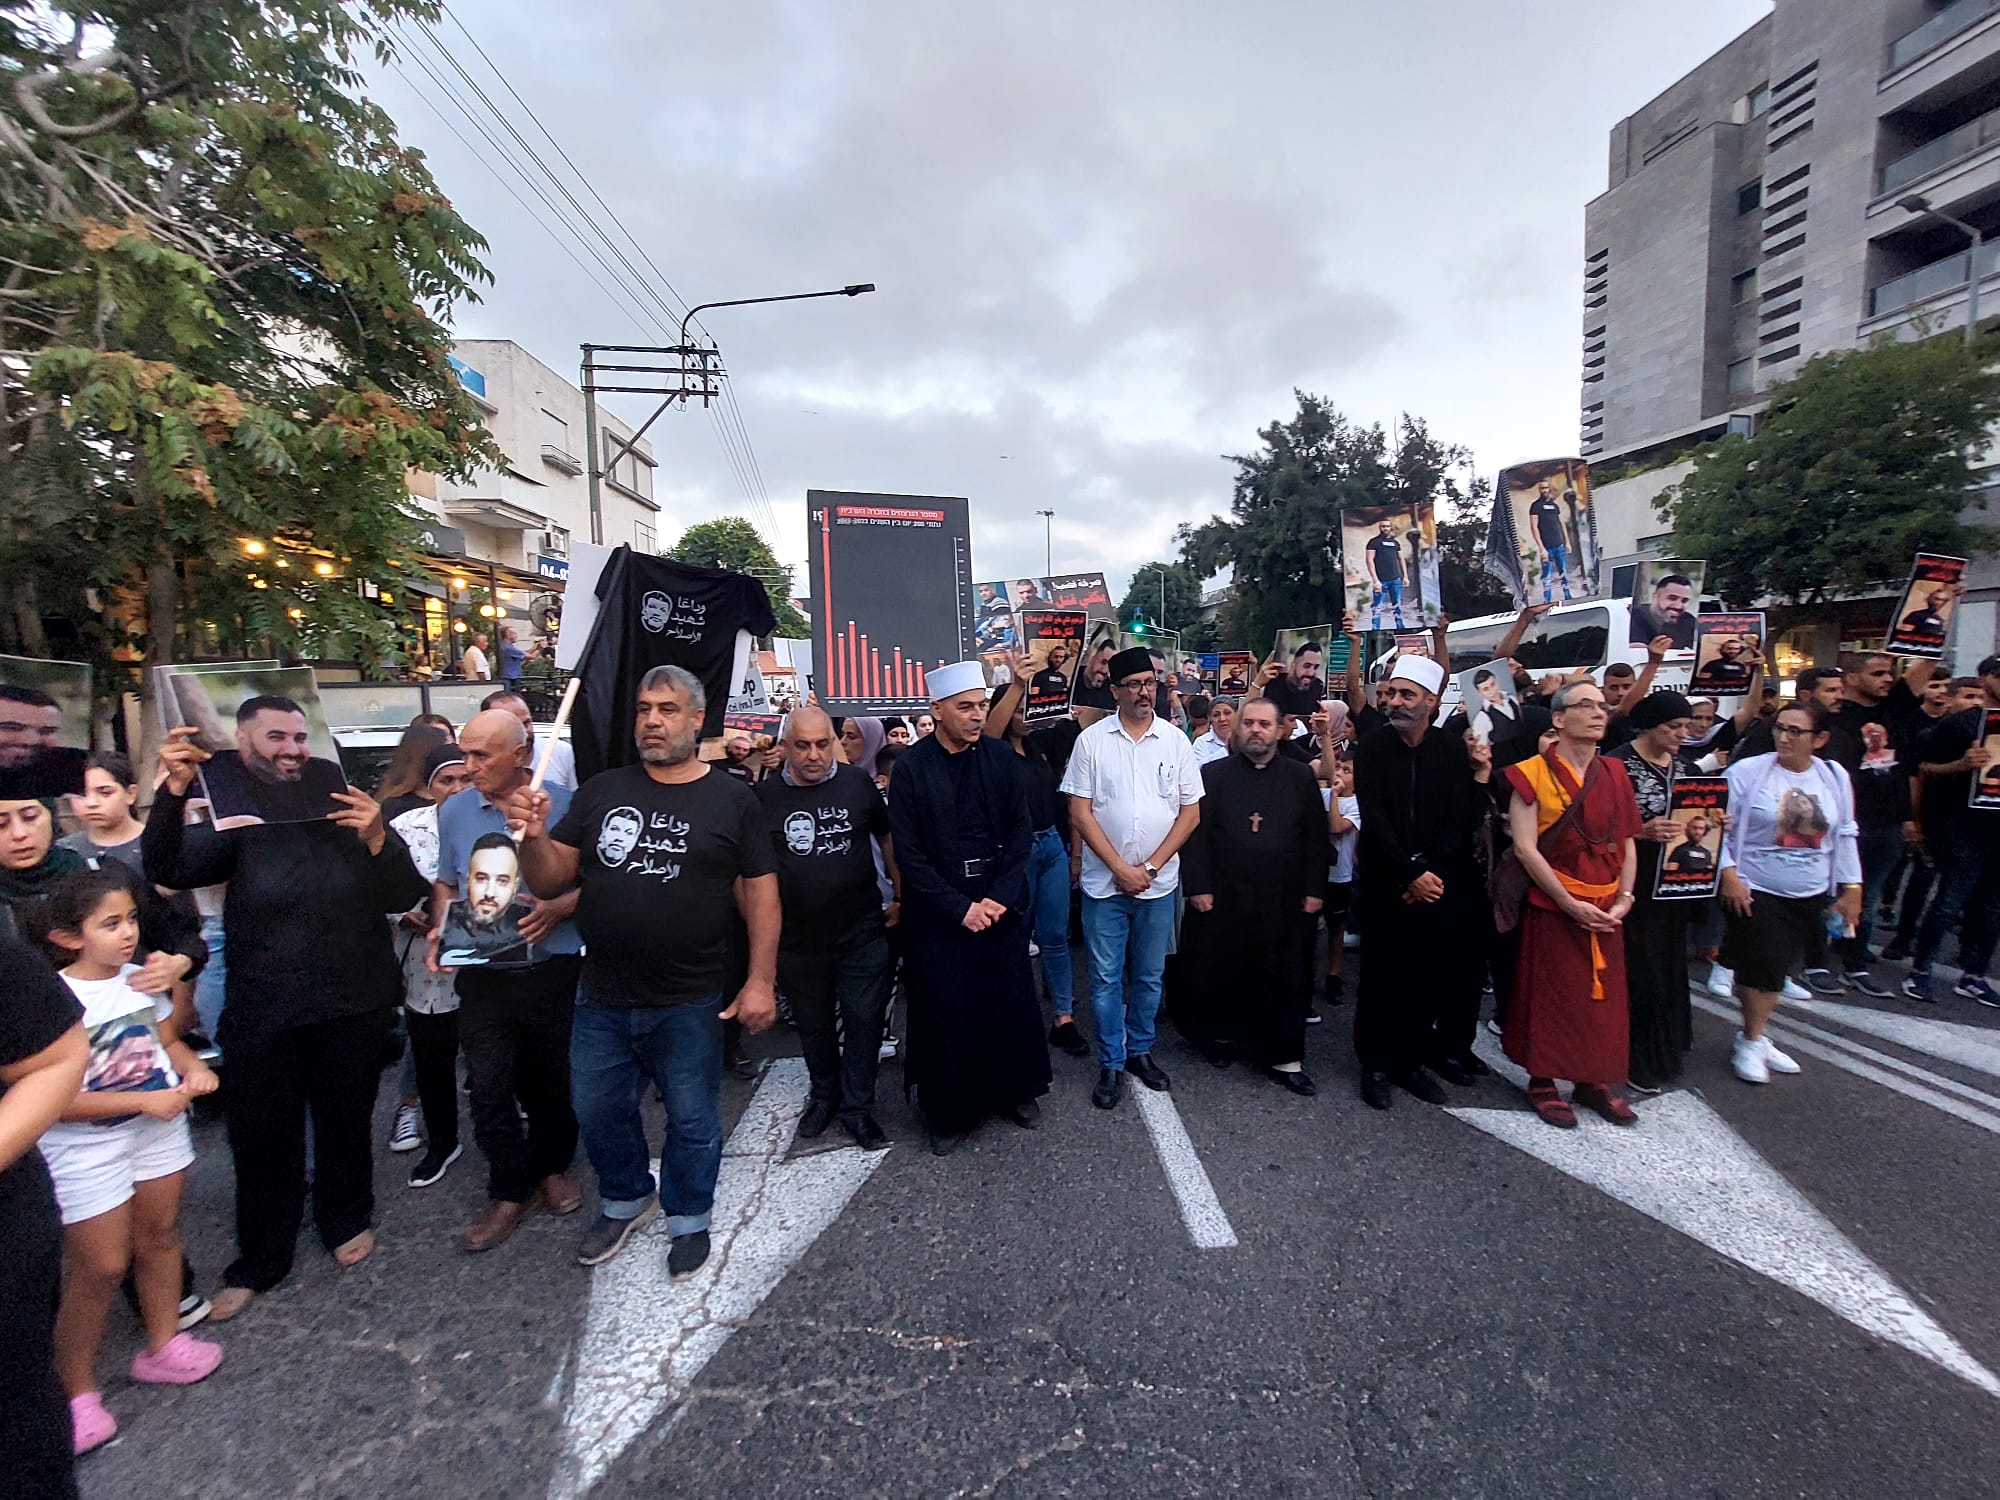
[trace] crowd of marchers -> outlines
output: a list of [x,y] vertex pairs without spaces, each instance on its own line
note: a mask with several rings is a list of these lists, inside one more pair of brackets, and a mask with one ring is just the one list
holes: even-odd
[[[1329,692],[1318,647],[1267,663],[1239,696],[1185,696],[1144,649],[1099,664],[1112,707],[1029,727],[1020,666],[996,689],[976,661],[932,672],[930,712],[905,725],[795,706],[770,750],[702,756],[702,684],[672,665],[644,677],[631,730],[638,760],[578,784],[564,745],[540,746],[526,702],[503,689],[467,723],[413,722],[374,793],[351,789],[324,823],[216,827],[198,798],[204,749],[176,730],[144,782],[121,756],[96,755],[81,798],[0,803],[0,918],[8,999],[0,1005],[0,1344],[7,1460],[34,1493],[73,1493],[73,1460],[116,1433],[97,1378],[120,1289],[139,1319],[133,1381],[187,1385],[217,1369],[224,1347],[189,1330],[239,1318],[290,1274],[304,1221],[343,1268],[374,1252],[376,1102],[384,1075],[397,1069],[390,1150],[410,1153],[409,1188],[436,1185],[463,1156],[462,1091],[488,1201],[458,1240],[468,1254],[497,1251],[527,1215],[588,1212],[574,1258],[597,1266],[663,1214],[667,1276],[693,1276],[708,1258],[726,1071],[751,1072],[741,1033],[794,1025],[811,1085],[796,1134],[883,1148],[877,1071],[892,1056],[930,1149],[946,1155],[990,1119],[1036,1129],[1057,1053],[1092,1062],[1091,1103],[1114,1111],[1128,1084],[1170,1090],[1158,1043],[1163,1020],[1217,1068],[1241,1061],[1296,1096],[1318,1092],[1305,1067],[1308,1029],[1348,1000],[1343,964],[1359,938],[1352,1036],[1362,1100],[1386,1111],[1400,1092],[1436,1105],[1493,1071],[1476,1046],[1482,1020],[1527,1079],[1526,1105],[1553,1127],[1574,1128],[1579,1108],[1637,1127],[1632,1099],[1673,1086],[1693,1045],[1690,963],[1742,1010],[1729,1064],[1746,1084],[1800,1071],[1766,1030],[1777,1006],[1822,992],[1936,1003],[1935,962],[1955,943],[1956,995],[1985,1005],[2000,902],[2000,813],[1978,806],[1986,711],[2000,708],[2000,657],[1960,681],[1874,653],[1801,676],[1791,699],[1766,690],[1759,661],[1741,697],[1721,704],[1652,688],[1664,637],[1642,668],[1515,679],[1517,691],[1444,716],[1439,645]],[[234,1176],[234,1256],[207,1295],[177,1231],[194,1100],[218,1088]],[[1726,775],[1715,900],[1661,900],[1660,865],[1709,859],[1670,813],[1680,777]],[[665,1145],[651,1147],[646,1102],[664,1103]],[[1875,966],[1909,960],[1893,989]]]

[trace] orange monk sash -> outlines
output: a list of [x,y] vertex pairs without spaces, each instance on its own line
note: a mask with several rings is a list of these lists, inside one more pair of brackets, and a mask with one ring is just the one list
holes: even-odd
[[[1563,783],[1549,756],[1541,755],[1518,764],[1516,768],[1536,794],[1537,836],[1545,834],[1563,817],[1576,797],[1583,795],[1581,785],[1573,794]],[[1618,882],[1589,883],[1576,880],[1550,863],[1551,870],[1568,894],[1603,909],[1620,889]],[[1589,933],[1593,979],[1591,999],[1607,1000],[1602,977],[1607,966],[1598,933]]]

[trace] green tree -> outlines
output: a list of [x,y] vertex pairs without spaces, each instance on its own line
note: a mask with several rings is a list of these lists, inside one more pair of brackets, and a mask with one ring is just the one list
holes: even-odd
[[[1149,562],[1136,569],[1118,612],[1120,621],[1128,623],[1141,616],[1151,625],[1179,633],[1190,631],[1199,621],[1202,590],[1199,579],[1182,562]],[[1162,616],[1162,575],[1165,579],[1165,612]]]
[[386,51],[389,21],[439,14],[433,0],[119,0],[0,0],[0,433],[0,571],[9,581],[0,639],[17,650],[45,651],[52,626],[66,651],[108,664],[124,649],[165,664],[194,644],[265,644],[278,651],[388,660],[396,645],[395,611],[361,595],[363,579],[393,589],[416,565],[405,475],[412,468],[461,478],[497,457],[448,364],[448,311],[482,279],[481,241],[439,193],[420,155],[399,146],[389,116],[360,95],[356,61]]
[[791,602],[793,579],[791,567],[780,563],[775,554],[750,521],[741,517],[725,517],[692,525],[666,555],[675,560],[697,566],[720,568],[756,577],[765,586],[777,624],[775,634],[789,638],[809,637],[811,626]]
[[1461,494],[1453,479],[1446,479],[1438,520],[1440,589],[1444,609],[1450,618],[1460,620],[1511,609],[1512,597],[1509,587],[1484,569],[1486,539],[1491,515],[1492,481],[1480,476]]
[[1237,469],[1230,515],[1182,527],[1177,535],[1186,565],[1201,579],[1230,568],[1234,584],[1222,620],[1221,638],[1262,652],[1279,629],[1341,619],[1346,606],[1340,549],[1340,513],[1349,507],[1429,501],[1444,507],[1464,503],[1451,472],[1470,461],[1465,449],[1433,439],[1424,421],[1406,414],[1398,422],[1394,449],[1381,425],[1357,426],[1323,398],[1295,391],[1299,409],[1290,420],[1271,423],[1257,433],[1264,446],[1254,454],[1228,457]]
[[1885,341],[1868,348],[1820,355],[1774,391],[1755,439],[1732,437],[1697,454],[1695,471],[1657,501],[1659,513],[1675,530],[1670,554],[1708,560],[1707,584],[1733,606],[1749,606],[1762,597],[1807,604],[1899,579],[1917,549],[1968,556],[1993,550],[1991,528],[1967,524],[1963,514],[1976,503],[1974,469],[2000,416],[2000,375],[1991,366],[1992,351],[1967,350],[1957,335],[1920,342]]

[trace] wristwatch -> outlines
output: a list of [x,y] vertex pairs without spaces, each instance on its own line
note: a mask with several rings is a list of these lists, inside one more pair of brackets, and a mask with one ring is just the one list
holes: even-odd
[[1148,860],[1141,866],[1149,879],[1157,879],[1159,874],[1158,868]]

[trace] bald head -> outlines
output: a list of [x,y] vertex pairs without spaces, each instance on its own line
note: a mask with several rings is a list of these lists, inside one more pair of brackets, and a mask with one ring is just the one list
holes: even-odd
[[809,705],[793,710],[783,724],[781,746],[790,780],[803,785],[817,784],[833,774],[838,765],[837,744],[830,716],[818,707]]
[[472,717],[460,732],[459,744],[475,787],[491,801],[511,794],[526,777],[530,754],[526,730],[515,716],[502,707],[482,711]]
[[831,737],[833,732],[831,717],[821,708],[815,705],[806,705],[792,710],[787,714],[781,734],[782,738],[788,742],[797,734]]

